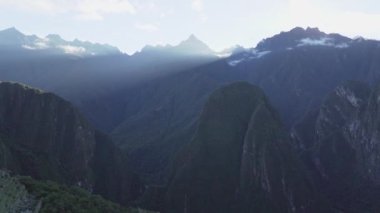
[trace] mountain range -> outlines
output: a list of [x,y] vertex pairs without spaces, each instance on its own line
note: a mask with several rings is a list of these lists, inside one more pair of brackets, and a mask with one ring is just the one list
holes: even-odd
[[[325,33],[316,28],[297,28],[263,40],[254,47],[248,48],[237,46],[220,53],[215,52],[193,35],[176,46],[147,46],[139,52],[129,56],[109,46],[77,41],[68,42],[53,34],[42,39],[35,36],[26,36],[14,29],[0,31],[0,53],[8,53],[0,62],[0,80],[19,82],[56,94],[64,98],[14,83],[0,83],[0,130],[2,142],[1,156],[6,156],[0,165],[17,174],[31,176],[38,180],[52,180],[58,183],[78,186],[118,203],[164,212],[376,212],[380,210],[377,201],[380,197],[378,117],[377,108],[380,73],[380,41],[361,38],[352,39],[342,35]],[[62,50],[62,44],[86,49],[85,54],[73,54]],[[43,49],[37,48],[43,39],[49,48]]]
[[109,45],[87,42],[76,39],[72,41],[67,41],[63,39],[57,34],[50,34],[43,38],[38,37],[35,35],[26,35],[22,33],[15,28],[10,28],[4,30],[0,32],[0,45],[4,48],[16,48],[30,50],[42,50],[47,51],[51,54],[66,54],[80,56],[90,56],[101,55],[118,54],[122,53],[115,47]]

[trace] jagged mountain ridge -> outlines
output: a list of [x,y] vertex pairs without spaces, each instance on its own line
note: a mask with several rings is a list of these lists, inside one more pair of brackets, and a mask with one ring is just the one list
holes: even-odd
[[[203,43],[195,38],[182,42],[184,45],[172,47],[170,51],[163,51],[155,50],[151,55],[150,51],[144,51],[130,56],[126,54],[117,54],[97,55],[89,57],[79,57],[68,54],[52,54],[51,51],[37,50],[31,50],[20,48],[0,46],[0,54],[4,55],[0,59],[0,80],[19,82],[48,91],[53,92],[66,99],[81,109],[87,108],[82,111],[93,124],[104,131],[109,132],[119,123],[120,115],[114,116],[112,113],[119,110],[112,108],[118,106],[123,107],[123,103],[110,105],[105,102],[99,102],[100,99],[107,99],[126,88],[130,88],[136,85],[164,76],[190,69],[217,60],[219,57],[212,55],[206,55],[187,49],[188,53],[184,54],[177,54],[186,43]],[[60,36],[54,35],[47,36],[52,40],[61,40]],[[10,38],[5,39],[9,42]]]
[[15,28],[11,28],[0,31],[0,46],[3,48],[16,48],[20,49],[29,50],[49,51],[49,54],[64,54],[80,56],[89,56],[102,55],[117,54],[121,54],[118,48],[109,45],[103,44],[93,43],[76,39],[73,41],[66,41],[58,35],[54,34],[49,35],[44,38],[40,38],[35,35],[26,35],[22,33]]
[[150,54],[154,56],[156,56],[162,54],[174,54],[188,56],[188,57],[193,56],[201,56],[199,55],[207,56],[211,57],[216,55],[216,53],[208,47],[205,43],[200,40],[194,35],[192,34],[186,40],[182,41],[177,45],[172,45],[160,46],[162,45],[154,46],[148,45],[144,47],[141,51],[136,53],[137,55],[142,54]]
[[346,44],[352,41],[352,39],[335,33],[331,34],[327,34],[321,31],[317,28],[311,28],[309,27],[305,29],[303,28],[297,27],[287,32],[282,32],[269,38],[265,39],[258,44],[255,48],[261,51],[267,50],[274,51],[283,50],[291,48],[294,48],[298,46],[317,45],[322,45],[339,47],[343,48],[345,43]]
[[334,33],[328,34],[321,31],[317,28],[311,28],[309,27],[305,29],[297,27],[287,32],[282,32],[269,38],[264,39],[258,43],[256,47],[242,50],[233,54],[229,57],[228,62],[231,66],[236,66],[242,63],[246,63],[253,60],[258,59],[267,55],[270,54],[283,51],[291,51],[295,49],[305,48],[312,47],[325,47],[336,48],[341,49],[348,48],[358,42],[366,41],[363,38],[353,39]]

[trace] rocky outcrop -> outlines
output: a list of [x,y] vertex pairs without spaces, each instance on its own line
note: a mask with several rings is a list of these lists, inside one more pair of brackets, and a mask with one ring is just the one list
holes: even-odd
[[95,142],[95,132],[73,107],[66,101],[50,93],[47,93],[18,84],[2,82],[0,86],[0,131],[2,138],[10,149],[12,153],[13,160],[8,167],[14,171],[21,174],[33,176],[40,179],[50,179],[71,184],[80,185],[88,188],[92,188],[92,183],[90,162],[93,157]]
[[364,83],[350,81],[336,88],[324,101],[319,110],[312,113],[304,119],[301,123],[297,125],[292,135],[296,142],[298,149],[310,163],[311,170],[314,170],[315,176],[320,178],[320,185],[326,190],[327,195],[331,197],[337,208],[346,211],[361,211],[366,208],[371,212],[376,212],[380,210],[377,200],[379,192],[380,176],[380,136],[379,132],[380,122],[380,111],[379,107],[380,101],[380,87],[376,86],[372,88]]
[[258,88],[247,83],[238,82],[217,90],[210,97],[203,110],[196,135],[193,140],[180,154],[176,162],[175,171],[167,189],[167,212],[310,212],[317,211],[321,208],[327,210],[319,201],[302,165],[293,153],[288,136],[283,130],[277,114],[271,107],[262,91]]

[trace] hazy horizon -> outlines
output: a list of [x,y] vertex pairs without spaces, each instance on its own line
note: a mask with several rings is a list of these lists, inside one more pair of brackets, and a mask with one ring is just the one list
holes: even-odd
[[320,0],[276,0],[265,2],[254,0],[223,1],[223,3],[215,0],[187,0],[179,2],[165,0],[160,2],[153,0],[141,2],[137,0],[74,0],[70,1],[54,0],[38,0],[34,1],[16,0],[0,0],[0,8],[8,13],[0,13],[0,29],[14,27],[26,34],[34,34],[40,37],[44,37],[49,34],[58,34],[67,40],[79,39],[93,42],[110,44],[129,54],[136,52],[146,45],[175,45],[194,34],[214,50],[219,51],[235,45],[241,45],[245,47],[253,47],[263,38],[269,37],[282,31],[287,31],[295,27],[316,27],[327,33],[338,33],[350,37],[361,36],[371,39],[380,39],[380,34],[376,27],[380,20],[380,4],[372,0],[367,0],[359,2],[352,0],[345,1],[341,0],[334,1]]

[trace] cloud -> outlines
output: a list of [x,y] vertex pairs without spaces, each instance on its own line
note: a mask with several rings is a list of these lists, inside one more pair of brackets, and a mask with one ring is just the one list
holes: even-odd
[[59,8],[60,3],[58,0],[54,1],[44,0],[35,0],[31,1],[15,0],[0,0],[0,6],[7,6],[13,8],[21,9],[24,10],[40,12],[49,12],[47,13],[61,12],[60,7]]
[[208,18],[207,14],[205,14],[204,9],[205,11],[204,5],[204,1],[202,0],[192,0],[192,5],[191,5],[193,10],[198,14],[199,19],[203,22],[207,22]]
[[192,9],[198,12],[202,12],[204,9],[204,5],[203,0],[193,0],[192,3]]
[[336,42],[333,38],[325,37],[321,37],[323,38],[315,39],[307,38],[301,39],[298,45],[296,45],[300,47],[303,46],[326,46],[340,48],[347,48],[350,46],[346,43],[336,43]]
[[61,49],[67,54],[80,55],[84,54],[86,51],[87,50],[83,47],[68,45],[60,45],[62,46],[57,46]]
[[327,0],[309,0],[311,4],[318,5],[326,6],[333,9],[337,11],[355,12],[357,13],[376,14],[380,13],[380,5],[377,0],[359,0],[361,1],[355,0],[333,0],[335,1]]
[[287,21],[294,26],[317,26],[326,31],[334,32],[338,32],[350,36],[356,36],[359,34],[363,34],[370,37],[378,37],[379,33],[376,27],[380,21],[380,13],[365,13],[361,11],[339,10],[334,10],[331,6],[327,1],[322,4],[323,2],[316,4],[315,0],[314,3],[307,0],[290,0],[290,9],[289,14],[290,20]]
[[135,14],[136,10],[132,4],[127,0],[80,0],[82,1],[78,1],[77,8],[76,8],[79,13],[79,18],[91,20],[102,20],[104,15],[109,14],[115,14],[126,13]]
[[91,20],[100,20],[104,19],[104,16],[108,14],[119,14],[124,13],[135,14],[136,10],[134,6],[127,0],[74,0],[70,1],[64,0],[35,0],[31,1],[23,0],[0,0],[0,7],[7,6],[13,8],[40,13],[42,12],[50,14],[69,13],[80,19]]
[[154,32],[159,30],[158,26],[157,26],[153,24],[145,24],[137,23],[135,26],[137,29],[148,32]]

